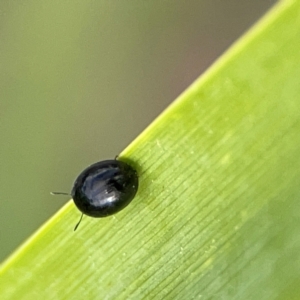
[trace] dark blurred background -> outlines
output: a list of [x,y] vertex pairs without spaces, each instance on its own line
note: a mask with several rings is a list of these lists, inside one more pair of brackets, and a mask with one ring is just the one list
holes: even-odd
[[[34,0],[24,1],[2,0],[0,12],[0,133],[1,138],[0,175],[0,262],[66,202],[68,198],[50,196],[49,191],[70,191],[75,178],[83,168],[96,161],[116,156],[157,116],[219,56],[274,4],[276,0],[216,0],[168,1],[155,0],[149,1],[67,1],[63,0],[45,1]],[[71,231],[74,224],[70,224]]]

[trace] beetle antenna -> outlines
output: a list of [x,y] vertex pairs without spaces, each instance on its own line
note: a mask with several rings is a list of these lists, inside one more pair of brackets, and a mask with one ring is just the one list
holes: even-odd
[[83,217],[83,213],[82,213],[79,221],[76,225],[74,229],[75,232],[81,222]]
[[71,194],[70,193],[60,192],[50,192],[51,195],[67,195],[71,196]]

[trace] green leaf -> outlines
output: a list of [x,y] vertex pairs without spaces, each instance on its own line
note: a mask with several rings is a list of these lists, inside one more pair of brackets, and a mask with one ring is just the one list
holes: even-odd
[[121,154],[120,159],[132,161],[138,168],[140,176],[140,188],[137,196],[127,208],[112,217],[101,219],[84,218],[78,231],[72,231],[80,215],[71,201],[48,222],[3,264],[0,273],[1,299],[229,299],[300,299],[300,217],[300,193],[299,189],[300,167],[300,42],[300,1],[282,1],[251,31],[247,34],[182,95],[143,133]]

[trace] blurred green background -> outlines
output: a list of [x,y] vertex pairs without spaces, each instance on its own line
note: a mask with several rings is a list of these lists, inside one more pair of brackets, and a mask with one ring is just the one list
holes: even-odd
[[[0,220],[0,262],[66,202],[68,198],[50,196],[49,191],[70,191],[75,178],[83,168],[94,162],[116,156],[170,103],[246,30],[274,4],[276,0],[241,0],[143,1],[56,1],[11,1],[5,0],[1,2],[0,17],[0,133],[1,137]],[[70,224],[71,232],[75,224]]]

